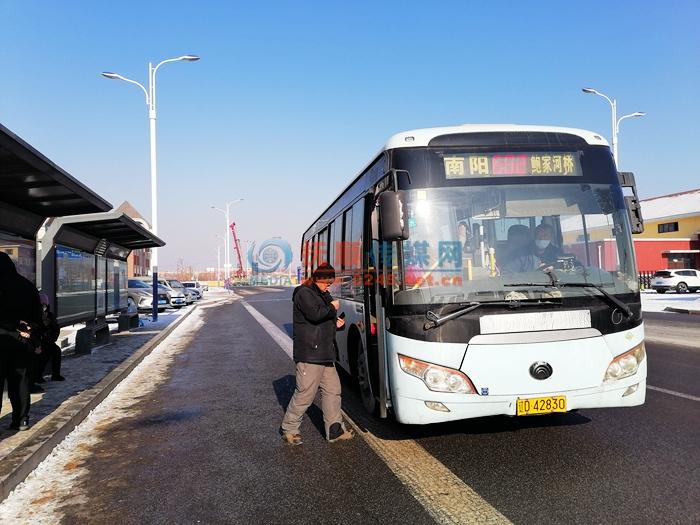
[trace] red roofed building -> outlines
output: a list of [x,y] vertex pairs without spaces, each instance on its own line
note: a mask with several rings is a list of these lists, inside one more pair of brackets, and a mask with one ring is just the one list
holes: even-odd
[[641,205],[645,231],[641,234],[634,235],[634,244],[638,271],[645,272],[666,269],[689,268],[700,269],[700,188],[683,192],[642,200]]
[[[146,276],[150,276],[151,260],[151,249],[137,249],[132,251],[127,260],[127,274],[128,278]],[[151,229],[150,225],[142,215],[128,201],[124,201],[117,209],[137,222],[150,231]]]

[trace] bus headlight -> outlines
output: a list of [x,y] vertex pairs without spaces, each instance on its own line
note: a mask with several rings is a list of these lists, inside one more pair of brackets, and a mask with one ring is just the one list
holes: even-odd
[[425,362],[398,354],[401,369],[406,373],[422,380],[429,390],[438,392],[457,393],[474,394],[476,392],[471,382],[467,376],[461,372],[457,370]]
[[604,382],[617,380],[634,375],[637,371],[640,363],[644,360],[646,354],[643,342],[632,349],[614,358],[608,367],[604,378]]

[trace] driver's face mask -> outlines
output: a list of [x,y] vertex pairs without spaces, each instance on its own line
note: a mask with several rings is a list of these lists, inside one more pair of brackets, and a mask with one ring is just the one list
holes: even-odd
[[539,239],[535,241],[536,246],[541,250],[542,250],[546,249],[550,244],[552,242],[548,239]]

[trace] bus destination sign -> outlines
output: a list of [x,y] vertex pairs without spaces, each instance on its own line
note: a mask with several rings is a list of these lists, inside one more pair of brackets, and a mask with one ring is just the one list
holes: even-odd
[[578,153],[570,152],[528,152],[524,153],[488,153],[448,155],[443,158],[446,179],[488,177],[537,176],[578,176],[582,174]]

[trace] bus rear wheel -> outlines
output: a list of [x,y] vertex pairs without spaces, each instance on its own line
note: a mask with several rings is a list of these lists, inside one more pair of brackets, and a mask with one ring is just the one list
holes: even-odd
[[378,409],[378,403],[373,393],[369,374],[367,354],[362,343],[358,341],[356,347],[355,355],[356,357],[356,366],[355,366],[357,382],[364,408],[370,414],[376,414]]

